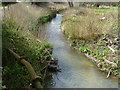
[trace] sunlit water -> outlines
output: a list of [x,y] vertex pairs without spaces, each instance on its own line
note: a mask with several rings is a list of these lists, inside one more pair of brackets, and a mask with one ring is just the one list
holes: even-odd
[[74,50],[70,47],[66,39],[63,35],[60,29],[60,25],[62,17],[62,15],[58,14],[57,14],[56,18],[55,18],[49,23],[45,26],[45,30],[48,38],[47,41],[51,44],[53,45],[53,56],[57,58],[58,58],[60,66],[62,70],[62,72],[59,72],[53,76],[53,80],[50,81],[53,83],[55,84],[53,85],[48,85],[48,87],[57,88],[118,88],[118,82],[116,80],[112,79],[106,79],[106,76],[98,70],[92,62],[84,56],[79,54]]

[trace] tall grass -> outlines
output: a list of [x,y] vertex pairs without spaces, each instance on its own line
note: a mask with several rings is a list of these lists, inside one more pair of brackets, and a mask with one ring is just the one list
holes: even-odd
[[[90,12],[85,9],[80,9],[76,11],[74,9],[73,11],[74,15],[68,16],[64,16],[63,18],[63,22],[64,32],[67,32],[69,35],[69,37],[78,38],[82,38],[87,39],[93,36],[96,32],[100,32],[101,28],[102,27],[100,27],[98,22],[100,21],[98,17],[95,16],[95,14]],[[69,15],[72,13],[66,13]],[[74,11],[76,12],[78,13],[74,13]],[[72,12],[71,10],[70,12]]]
[[[87,8],[86,9],[82,8],[80,8],[75,9],[71,9],[65,13],[65,15],[63,18],[62,23],[62,27],[61,27],[63,31],[68,37],[71,41],[71,43],[70,45],[74,48],[81,51],[81,52],[91,56],[95,58],[98,63],[98,67],[101,68],[99,69],[108,73],[111,69],[111,75],[112,75],[119,76],[118,67],[113,67],[113,65],[111,65],[105,62],[105,60],[107,60],[114,63],[116,66],[119,65],[118,62],[118,44],[119,40],[118,31],[119,30],[118,23],[118,11],[114,9],[109,10],[103,13],[99,13],[99,14],[92,10]],[[108,46],[109,46],[115,50],[115,52],[112,51]],[[99,12],[102,12],[98,10],[100,9],[95,9]]]
[[[2,29],[2,59],[4,60],[3,63],[3,85],[4,85],[8,88],[22,88],[20,87],[26,88],[28,87],[31,80],[31,77],[30,77],[26,68],[21,66],[22,65],[18,62],[16,60],[10,53],[9,55],[7,48],[11,48],[15,52],[21,56],[25,56],[26,60],[28,60],[31,64],[35,70],[37,74],[38,75],[42,77],[44,82],[43,72],[42,74],[40,71],[40,69],[44,67],[47,63],[47,61],[51,59],[52,50],[52,46],[47,43],[40,42],[35,36],[31,34],[31,30],[33,30],[33,31],[40,28],[42,26],[36,28],[36,26],[38,23],[38,18],[49,13],[49,14],[51,13],[48,9],[31,5],[28,3],[19,3],[12,5],[5,9],[5,13],[3,18]],[[45,84],[43,81],[42,85],[44,86]],[[46,77],[49,76],[48,72]],[[10,78],[12,79],[7,79]]]
[[49,14],[47,13],[51,13],[50,10],[44,7],[44,8],[33,5],[32,5],[29,3],[16,3],[18,4],[10,5],[8,9],[7,7],[5,10],[5,14],[4,21],[6,22],[10,22],[8,21],[12,22],[16,23],[16,24],[14,28],[18,30],[23,30],[21,31],[30,32],[28,31],[32,30],[34,31],[36,28],[37,22],[38,24],[37,20],[38,18],[43,16],[44,15]]
[[[96,34],[102,34],[106,32],[107,30],[111,30],[112,26],[111,28],[111,24],[115,23],[116,21],[117,23],[117,12],[115,11],[109,11],[108,13],[104,14],[97,15],[96,13],[91,10],[86,8],[87,9],[83,8],[78,8],[76,9],[71,9],[66,12],[64,18],[63,16],[62,24],[62,28],[65,34],[67,34],[69,38],[75,38],[86,39],[90,39]],[[100,19],[102,18],[105,17],[105,19],[104,20]]]

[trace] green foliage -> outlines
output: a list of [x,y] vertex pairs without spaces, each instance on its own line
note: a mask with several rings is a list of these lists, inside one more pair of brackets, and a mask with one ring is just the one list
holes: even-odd
[[112,24],[112,28],[113,27],[118,29],[118,27],[119,29],[118,24]]
[[43,23],[44,23],[50,20],[50,15],[48,14],[49,15],[45,15],[39,18],[38,21],[38,22]]
[[52,14],[41,15],[43,16],[38,19],[38,23],[45,23],[49,21],[54,17],[55,17],[56,13],[54,12],[50,13]]
[[92,10],[93,10],[98,14],[105,13],[109,11],[111,9],[107,8],[92,8]]
[[24,68],[26,67],[22,67],[19,63],[18,65],[18,62],[14,62],[14,64],[10,66],[11,67],[5,66],[3,69],[3,85],[5,85],[10,88],[14,88],[12,87],[16,88],[21,87],[19,86],[25,87],[25,85],[29,85],[28,84],[30,80],[31,79],[27,76],[30,74],[28,74],[26,69]]
[[[86,54],[90,55],[100,61],[100,62],[102,66],[103,67],[104,67],[106,71],[106,73],[108,69],[112,68],[112,74],[114,75],[118,75],[118,69],[116,68],[111,67],[111,65],[106,65],[104,61],[106,59],[110,56],[111,52],[111,51],[106,45],[106,41],[102,39],[104,38],[102,36],[98,38],[100,39],[98,41],[97,39],[97,44],[93,44],[92,40],[91,42],[86,40],[80,40],[74,39],[72,40],[71,38],[72,42],[72,46],[76,49],[80,50],[82,53],[86,53]],[[118,63],[116,62],[118,61],[116,57],[113,57],[111,58],[112,62]],[[93,38],[95,38],[94,36]]]
[[[10,25],[15,22],[12,21],[10,24],[10,20],[7,24],[7,22],[3,23],[2,36],[3,41],[2,44],[3,45],[2,49],[3,57],[2,57],[4,61],[3,62],[3,85],[4,85],[8,88],[10,88],[15,87],[13,88],[25,87],[29,85],[30,81],[30,77],[28,72],[25,67],[18,62],[17,61],[7,50],[7,48],[10,48],[14,50],[17,54],[21,56],[25,56],[26,60],[28,60],[30,62],[37,73],[38,75],[42,76],[40,72],[39,71],[41,68],[45,66],[46,62],[47,61],[51,59],[52,50],[52,46],[45,42],[39,42],[32,34],[21,31],[18,31],[14,29],[14,23],[12,27]],[[45,63],[44,62],[41,66],[41,61],[44,61]],[[10,78],[12,79],[9,79]]]
[[2,2],[2,6],[6,6],[17,3],[18,2]]
[[115,10],[118,10],[119,7],[117,6],[112,6],[111,8]]
[[4,6],[0,4],[0,7],[2,7]]

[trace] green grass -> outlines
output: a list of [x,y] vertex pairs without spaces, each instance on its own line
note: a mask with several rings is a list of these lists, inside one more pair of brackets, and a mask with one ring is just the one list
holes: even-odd
[[[82,40],[70,39],[72,43],[72,47],[78,50],[83,53],[90,55],[100,61],[98,62],[104,67],[101,67],[105,69],[105,71],[106,73],[108,69],[112,68],[112,75],[118,75],[119,71],[118,73],[118,68],[114,68],[110,66],[112,65],[107,65],[107,67],[104,61],[105,59],[109,59],[108,58],[111,53],[111,51],[106,45],[106,40],[105,42],[102,38],[104,37],[102,36],[100,37],[99,38],[97,42],[97,44],[93,44],[93,42],[91,41]],[[111,57],[111,60],[117,64],[117,58],[115,58]],[[95,38],[94,36],[93,38]]]
[[38,19],[38,23],[45,23],[49,21],[56,16],[56,11],[54,11],[50,14],[42,15],[43,16]]
[[0,3],[0,7],[4,7],[1,5]]
[[108,11],[111,9],[107,8],[91,8],[91,10],[95,11],[97,14],[109,12]]
[[[18,55],[23,56],[30,62],[37,73],[37,75],[42,76],[40,77],[44,76],[39,72],[41,68],[42,68],[46,65],[46,61],[47,61],[51,59],[52,50],[52,46],[49,44],[45,42],[38,42],[36,38],[29,33],[18,31],[14,29],[13,22],[9,23],[5,22],[7,23],[3,23],[2,33],[2,37],[3,41],[2,44],[3,48],[2,51],[3,57],[2,57],[4,61],[3,62],[3,85],[5,85],[8,89],[8,87],[11,88],[27,87],[29,85],[31,78],[26,68],[19,62],[8,52],[7,48],[10,48],[14,50]],[[45,62],[41,64],[41,61],[43,61]],[[11,25],[11,29],[9,26]],[[11,24],[9,25],[7,24]],[[46,51],[47,49],[47,53]],[[14,24],[15,26],[15,23]],[[10,78],[12,79],[9,79]]]
[[[25,56],[27,61],[28,60],[31,63],[35,70],[38,74],[40,77],[41,75],[40,71],[39,73],[40,68],[44,67],[45,63],[44,62],[41,66],[40,62],[43,60],[45,61],[50,60],[51,56],[49,54],[53,53],[52,52],[51,46],[49,44],[45,43],[41,43],[36,41],[36,39],[33,39],[34,37],[26,35],[22,37],[21,34],[23,33],[14,30],[4,29],[3,30],[3,60],[4,58],[3,64],[4,62],[3,67],[4,65],[3,74],[3,84],[10,88],[10,87],[13,88],[11,87],[17,88],[21,86],[25,87],[25,84],[27,87],[30,81],[30,77],[28,73],[28,72],[25,67],[24,67],[17,61],[16,60],[12,55],[8,54],[7,48],[14,48],[14,51],[18,54],[22,56]],[[7,78],[11,78],[12,80],[12,81],[7,79]],[[48,52],[45,51],[45,49],[48,49]],[[29,39],[30,41],[26,40]]]
[[[52,46],[49,44],[45,42],[41,42],[35,37],[33,32],[37,30],[40,26],[39,24],[47,22],[51,20],[56,15],[56,11],[50,11],[40,7],[35,7],[30,5],[29,8],[31,8],[30,12],[27,12],[26,9],[26,5],[25,4],[17,3],[16,5],[10,8],[9,7],[9,11],[6,11],[6,16],[3,21],[2,24],[2,40],[3,38],[2,45],[2,60],[4,60],[3,63],[3,86],[10,88],[28,87],[29,83],[30,85],[31,78],[25,66],[24,66],[19,62],[16,60],[14,56],[9,53],[7,49],[9,48],[13,50],[16,53],[21,56],[24,56],[27,61],[31,63],[31,64],[35,70],[36,73],[43,78],[43,71],[41,74],[40,69],[41,69],[46,66],[48,60],[49,61],[51,59],[52,51]],[[16,14],[9,16],[9,13],[11,13],[13,9],[14,12],[16,12]],[[18,9],[23,11],[19,17]],[[45,83],[43,79],[42,84],[44,88]],[[24,5],[22,9],[20,5]],[[48,72],[46,76],[50,76]],[[35,13],[35,14],[33,13],[34,11]],[[15,17],[17,18],[14,18]],[[20,19],[21,18],[23,19]]]
[[117,5],[116,7],[104,8],[91,8],[91,10],[95,11],[97,14],[106,13],[111,10],[118,10],[118,9]]
[[116,7],[111,7],[111,9],[118,10],[118,9],[117,5]]

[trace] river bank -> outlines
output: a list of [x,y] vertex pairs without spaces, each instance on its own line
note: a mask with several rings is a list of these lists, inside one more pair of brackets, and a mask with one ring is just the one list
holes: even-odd
[[[71,42],[71,46],[72,46],[78,49],[78,47],[84,48],[79,50],[83,51],[85,53],[89,48],[84,45],[83,44],[90,45],[90,41],[83,41],[82,45],[80,45],[79,40],[78,38],[74,38],[74,36],[76,36],[75,32],[72,32],[72,34],[66,32],[72,29],[78,30],[78,27],[73,27],[76,25],[80,25],[79,17],[76,17],[76,13],[72,12],[76,10],[71,11],[69,15],[74,14],[71,17],[67,16],[68,19],[64,19],[64,16],[60,14],[56,14],[56,10],[60,10],[61,9],[56,9],[53,7],[45,7],[45,5],[40,5],[39,7],[35,5],[31,5],[30,3],[19,3],[13,5],[9,7],[9,11],[8,9],[6,9],[5,16],[3,19],[3,30],[2,28],[3,33],[2,38],[3,36],[3,52],[2,50],[3,56],[3,88],[27,88],[29,87],[31,82],[31,78],[26,68],[17,61],[16,61],[15,57],[10,54],[7,49],[9,48],[13,50],[13,51],[21,56],[21,58],[26,60],[31,63],[31,64],[35,70],[36,74],[41,77],[43,78],[39,79],[41,83],[44,88],[118,88],[118,83],[115,81],[111,79],[107,79],[98,71],[90,60],[82,55],[80,55],[74,50],[69,47],[69,45],[60,30],[60,25],[63,30],[63,28],[61,25],[61,20],[63,26],[68,27],[68,29],[66,31],[64,28],[63,33],[68,37]],[[61,72],[56,73],[52,75],[52,74],[49,73],[47,69],[44,69],[48,63],[51,59],[52,56],[58,60],[59,60],[59,65],[61,69]],[[42,35],[45,37],[39,37],[41,34],[42,30],[44,30],[46,35]],[[77,15],[81,14],[86,16],[86,12],[85,14],[82,10],[80,13],[78,11]],[[116,27],[116,23],[112,26]],[[92,18],[91,18],[90,20],[96,20]],[[92,22],[91,21],[89,25],[91,25]],[[71,37],[71,36],[73,33],[73,37]],[[71,19],[69,18],[74,17]],[[93,14],[90,15],[93,16]],[[43,25],[44,29],[42,27]],[[108,36],[107,39],[109,39]],[[41,3],[36,3],[39,4]],[[63,22],[62,20],[63,17]],[[78,20],[77,22],[75,21]],[[46,38],[47,35],[47,40]],[[45,85],[48,84],[50,85]]]
[[[78,9],[74,8],[65,12],[62,20],[61,29],[65,36],[67,36],[67,37],[71,44],[69,45],[71,46],[75,49],[80,51],[80,52],[84,53],[84,55],[91,59],[98,67],[100,71],[106,72],[107,75],[105,76],[108,78],[112,75],[116,77],[119,77],[118,66],[119,66],[118,59],[118,44],[119,40],[118,35],[118,24],[117,14],[116,15],[113,13],[117,13],[117,9],[116,10],[111,8],[109,9],[99,9],[99,8],[94,11],[93,7],[92,9],[88,8],[80,8]],[[100,12],[103,11],[105,12]],[[72,11],[72,15],[71,13]]]
[[62,18],[63,18],[63,15],[59,14],[57,14],[55,18],[50,22],[45,25],[45,29],[44,29],[46,33],[47,38],[47,42],[51,44],[53,47],[53,52],[52,56],[59,60],[59,67],[61,68],[61,72],[54,73],[51,79],[46,87],[49,88],[118,88],[118,80],[114,78],[108,79],[107,79],[105,74],[98,70],[95,65],[91,62],[92,61],[83,55],[83,54],[76,52],[77,51],[73,49],[68,45],[70,44],[66,37],[65,37],[61,31],[60,27]]
[[30,83],[31,83],[31,78],[29,74],[27,69],[15,59],[15,57],[11,55],[8,51],[8,48],[12,49],[13,51],[28,61],[33,67],[38,76],[42,77],[41,78],[41,80],[40,80],[43,87],[45,86],[45,80],[49,77],[51,77],[51,75],[48,71],[47,68],[43,70],[42,69],[46,66],[48,65],[48,61],[50,61],[52,57],[52,46],[46,42],[42,41],[35,36],[34,33],[36,31],[40,28],[40,26],[54,18],[56,14],[56,11],[54,10],[50,10],[49,8],[39,7],[35,5],[31,5],[30,3],[15,3],[17,4],[10,5],[5,9],[4,14],[2,26],[2,60],[3,60],[2,64],[3,68],[2,73],[3,71],[2,78],[2,82],[3,88],[10,88],[8,89],[15,88],[28,88]]

